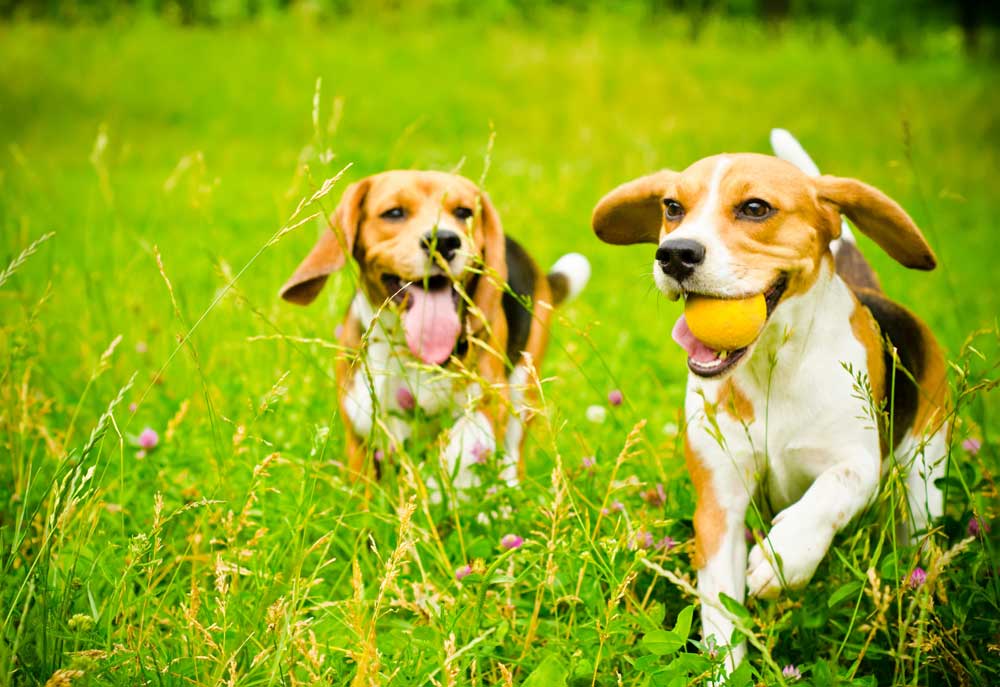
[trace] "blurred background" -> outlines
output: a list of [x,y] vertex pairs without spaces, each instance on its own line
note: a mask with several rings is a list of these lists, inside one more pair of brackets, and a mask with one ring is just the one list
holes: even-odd
[[987,0],[882,0],[876,3],[863,0],[625,0],[609,4],[596,0],[153,0],[0,0],[0,16],[54,20],[67,22],[112,20],[137,15],[158,15],[177,23],[215,25],[243,22],[288,12],[323,21],[335,21],[353,13],[389,13],[403,10],[464,16],[477,15],[496,19],[530,21],[535,14],[553,9],[569,13],[585,13],[610,7],[643,15],[652,22],[662,15],[685,15],[690,19],[692,36],[698,34],[700,21],[711,14],[764,23],[779,31],[788,21],[828,23],[855,39],[869,35],[889,42],[900,52],[918,51],[926,41],[938,40],[953,30],[960,32],[962,47],[970,53],[996,53],[996,29],[1000,20],[998,5]]

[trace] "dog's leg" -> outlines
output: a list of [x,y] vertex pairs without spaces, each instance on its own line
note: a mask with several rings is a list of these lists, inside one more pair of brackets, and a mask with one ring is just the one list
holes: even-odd
[[483,463],[496,452],[497,444],[496,436],[492,423],[487,415],[480,410],[471,410],[459,417],[449,432],[447,445],[444,451],[443,458],[444,467],[452,477],[452,482],[457,491],[461,491],[479,483],[472,466]]
[[947,460],[947,431],[942,427],[933,435],[920,442],[904,439],[896,452],[908,462],[906,479],[909,513],[899,531],[903,542],[914,543],[914,536],[919,532],[925,531],[932,520],[939,517],[943,510],[943,493],[934,485],[935,480],[944,477]]
[[541,279],[534,295],[533,322],[525,348],[508,380],[508,386],[511,408],[505,436],[505,453],[500,478],[510,486],[514,486],[525,477],[525,467],[523,459],[523,446],[529,424],[541,399],[538,368],[545,354],[552,311],[549,301],[551,297],[547,280]]
[[532,379],[530,358],[526,356],[515,367],[509,378],[510,399],[511,409],[504,438],[504,453],[501,457],[500,479],[509,486],[515,486],[523,476],[522,448],[531,412],[530,402],[536,397]]
[[[728,617],[715,607],[722,593],[742,603],[744,599],[747,547],[744,532],[744,521],[751,494],[740,476],[733,460],[717,447],[706,449],[700,454],[693,449],[689,437],[685,443],[687,465],[696,490],[697,504],[694,519],[696,549],[694,563],[697,570],[699,594],[714,603],[702,603],[701,612],[704,640],[713,637],[719,649],[730,645],[734,627]],[[745,643],[741,641],[730,647],[726,665],[728,670],[733,670],[742,661],[745,654]],[[701,430],[690,426],[688,432]]]
[[356,480],[365,478],[366,459],[364,442],[357,437],[349,423],[345,423],[345,446],[347,457],[347,464],[351,478]]
[[356,353],[360,347],[362,334],[359,320],[355,315],[351,308],[339,329],[338,340],[346,351],[339,355],[335,364],[335,373],[338,383],[338,398],[341,418],[343,422],[346,441],[347,465],[352,479],[363,479],[365,475],[365,449],[363,441],[358,435],[357,423],[353,418],[361,418],[368,422],[369,432],[372,403],[366,388],[362,384],[359,392],[359,373],[354,368]]
[[877,491],[880,468],[880,462],[877,449],[860,443],[844,443],[836,449],[839,460],[827,461],[831,466],[819,475],[800,499],[777,514],[773,521],[773,526],[765,541],[751,549],[747,571],[747,586],[752,595],[772,599],[784,587],[797,588],[809,581],[828,549],[835,534],[869,503]]
[[908,517],[903,519],[902,533],[906,542],[913,543],[917,532],[926,531],[932,520],[939,517],[943,511],[943,494],[935,484],[935,480],[944,477],[947,468],[948,436],[950,431],[947,371],[944,355],[933,336],[923,323],[918,323],[921,327],[925,359],[919,383],[920,391],[914,423],[896,451],[896,456],[906,463]]

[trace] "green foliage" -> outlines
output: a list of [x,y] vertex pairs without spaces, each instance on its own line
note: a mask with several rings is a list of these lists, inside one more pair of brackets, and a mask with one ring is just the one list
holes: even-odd
[[[887,290],[925,317],[950,355],[957,413],[947,513],[931,546],[915,551],[893,541],[891,502],[900,490],[899,472],[889,472],[881,501],[842,534],[807,589],[736,607],[758,647],[729,684],[782,684],[781,668],[794,664],[811,685],[995,684],[1000,590],[997,553],[995,380],[997,349],[993,176],[997,167],[995,67],[965,61],[952,46],[906,60],[876,41],[855,44],[817,24],[774,36],[755,26],[711,18],[695,40],[683,16],[638,26],[632,15],[538,13],[536,22],[497,25],[446,14],[418,22],[353,16],[319,24],[294,12],[220,29],[180,29],[142,17],[125,25],[60,27],[22,22],[0,28],[0,545],[0,682],[12,684],[429,684],[673,685],[706,683],[725,658],[701,642],[690,594],[693,502],[677,434],[686,368],[668,333],[680,309],[657,298],[649,284],[649,247],[612,248],[591,237],[589,213],[600,195],[627,178],[724,150],[766,151],[767,131],[778,124],[796,132],[826,172],[860,177],[884,189],[911,211],[937,251],[941,267],[935,274],[908,273],[863,240]],[[557,313],[543,376],[544,399],[527,447],[528,479],[516,490],[496,484],[497,465],[483,466],[484,483],[461,500],[430,503],[417,476],[433,469],[438,437],[432,429],[384,466],[381,481],[359,485],[343,476],[343,437],[332,378],[333,336],[355,283],[345,270],[309,310],[280,303],[274,293],[317,235],[313,221],[284,232],[314,212],[329,212],[346,183],[388,167],[455,169],[479,178],[491,132],[497,134],[485,183],[509,231],[545,266],[571,248],[589,255],[595,275],[581,299]],[[603,425],[588,422],[585,411],[616,388],[625,394]],[[522,547],[504,552],[499,541],[510,532],[525,538]],[[155,448],[137,445],[146,426],[159,433]],[[350,164],[348,171],[308,206],[295,210]],[[917,564],[928,573],[922,586],[907,582]],[[977,452],[960,447],[971,436],[983,441]],[[968,538],[972,517],[984,526]]]

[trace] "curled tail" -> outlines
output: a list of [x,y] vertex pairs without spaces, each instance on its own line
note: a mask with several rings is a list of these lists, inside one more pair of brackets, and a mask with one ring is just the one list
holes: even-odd
[[[853,233],[847,221],[842,218],[841,236],[831,242],[830,247],[835,259],[836,271],[853,290],[870,289],[881,291],[879,280],[858,247]],[[819,168],[797,139],[789,131],[779,128],[771,130],[770,141],[776,156],[793,164],[809,176],[820,176]]]
[[573,299],[583,290],[590,278],[591,270],[590,264],[586,257],[579,253],[568,253],[559,258],[552,267],[547,277],[552,293],[553,305],[558,305]]

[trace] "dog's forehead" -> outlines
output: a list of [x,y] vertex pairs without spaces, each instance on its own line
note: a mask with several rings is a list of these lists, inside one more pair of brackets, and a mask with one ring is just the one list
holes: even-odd
[[683,171],[678,180],[680,184],[697,192],[708,192],[713,185],[724,192],[728,189],[741,192],[753,189],[773,189],[793,193],[799,191],[806,191],[809,187],[809,178],[800,170],[791,163],[772,156],[750,153],[724,154],[704,158],[696,162]]
[[371,184],[368,196],[370,202],[376,204],[390,198],[394,199],[404,195],[411,200],[420,200],[424,199],[439,202],[444,198],[459,198],[464,199],[473,198],[477,192],[477,188],[470,180],[454,174],[432,171],[404,170],[394,170],[375,175],[371,179]]

